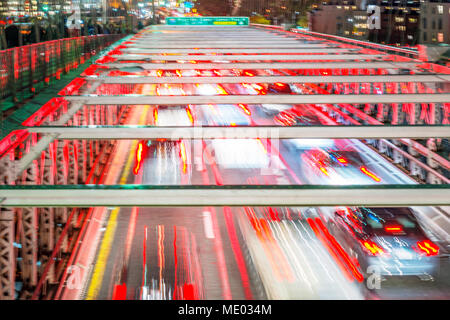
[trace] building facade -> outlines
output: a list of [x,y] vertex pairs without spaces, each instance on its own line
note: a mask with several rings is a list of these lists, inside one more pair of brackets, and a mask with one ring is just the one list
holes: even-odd
[[[402,46],[412,46],[422,43],[450,43],[450,0],[421,1],[417,0],[329,0],[318,5],[309,12],[309,26],[312,31],[327,33],[386,44]],[[367,22],[368,17],[367,8],[370,4],[380,7],[380,28],[369,29]]]
[[427,44],[434,44],[445,43],[450,44],[450,1],[428,1],[422,3],[421,9],[420,26],[420,43]]

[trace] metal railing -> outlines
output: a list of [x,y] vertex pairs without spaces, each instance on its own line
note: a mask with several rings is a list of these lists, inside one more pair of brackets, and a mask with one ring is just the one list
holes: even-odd
[[114,34],[110,35],[100,35],[61,39],[13,48],[0,51],[0,102],[10,96],[15,103],[30,97],[48,84],[51,78],[59,79],[62,74],[68,72],[72,69],[76,68],[85,61],[124,36],[121,34]]

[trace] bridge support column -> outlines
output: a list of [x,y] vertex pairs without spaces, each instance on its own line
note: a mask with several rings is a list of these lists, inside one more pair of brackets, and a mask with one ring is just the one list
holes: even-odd
[[14,230],[14,209],[8,208],[0,208],[0,300],[13,300],[15,297],[15,269],[16,264],[14,252],[14,245],[13,247],[15,233]]
[[21,243],[22,247],[21,254],[21,261],[20,266],[22,273],[22,279],[24,287],[20,298],[29,298],[33,290],[37,283],[37,264],[38,242],[37,234],[38,222],[38,212],[37,208],[22,208],[18,210],[18,218],[20,217],[22,226],[21,235]]

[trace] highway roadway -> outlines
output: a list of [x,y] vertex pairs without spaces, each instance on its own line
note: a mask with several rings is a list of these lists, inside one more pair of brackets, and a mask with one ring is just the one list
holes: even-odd
[[[396,277],[383,280],[380,289],[370,291],[365,287],[361,272],[354,261],[346,261],[324,238],[325,231],[319,231],[317,219],[325,223],[334,212],[334,208],[205,207],[155,208],[105,208],[117,214],[110,214],[97,250],[95,261],[81,298],[90,299],[117,299],[126,290],[126,299],[423,299],[450,299],[450,272],[448,256],[439,259],[440,273],[432,280],[425,281],[415,277]],[[319,140],[233,139],[193,141],[182,139],[177,141],[134,141],[129,147],[127,156],[120,169],[121,183],[155,185],[202,185],[345,184],[408,184],[416,183],[403,172],[361,141],[324,139]],[[292,121],[292,110],[304,110],[296,125],[308,125],[308,121],[329,124],[334,121],[320,106],[264,105],[208,105],[139,107],[139,123],[130,123],[163,126],[231,126],[286,125],[286,121]],[[131,93],[150,95],[212,95],[261,94],[262,88],[253,85],[239,84],[142,84],[129,86]],[[313,156],[311,149],[334,149],[347,157],[341,161],[351,161],[346,170],[333,172],[328,166],[320,172],[308,164]],[[144,36],[128,47],[130,51],[151,46],[153,36],[163,45],[164,33],[153,33],[151,28]],[[257,36],[262,42],[267,32],[251,29],[241,33],[245,37]],[[185,70],[177,76],[189,76],[192,72],[200,76],[210,76],[195,69],[195,60],[191,71]],[[128,76],[143,76],[142,69],[129,67],[126,71]],[[167,37],[176,37],[178,29],[159,27],[157,32],[168,31]],[[423,226],[431,240],[441,241],[424,222]],[[217,76],[237,76],[228,70],[214,70]],[[213,42],[210,47],[227,48],[231,46]],[[156,74],[145,71],[145,76],[171,76],[163,73]],[[234,30],[228,35],[233,39],[239,39],[239,33]],[[200,29],[205,35],[209,31]]]

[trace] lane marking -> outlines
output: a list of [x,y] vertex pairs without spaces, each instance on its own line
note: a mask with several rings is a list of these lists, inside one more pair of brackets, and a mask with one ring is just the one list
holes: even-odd
[[212,221],[211,214],[209,211],[203,211],[203,217],[204,229],[206,238],[210,239],[214,239],[215,238]]
[[91,278],[91,281],[86,298],[86,300],[95,300],[98,295],[102,282],[109,254],[112,244],[112,242],[117,224],[117,216],[120,208],[115,208],[111,213],[108,222],[108,227],[105,232],[101,247],[93,274]]

